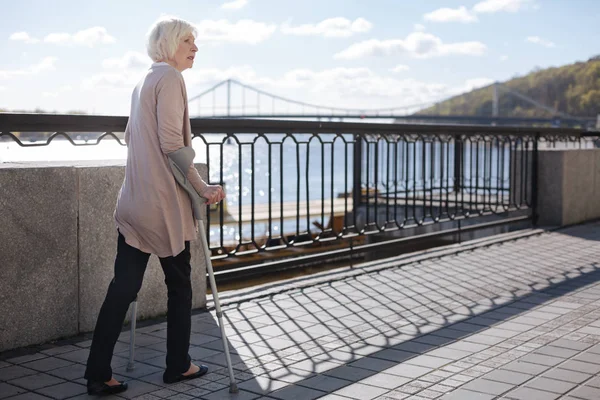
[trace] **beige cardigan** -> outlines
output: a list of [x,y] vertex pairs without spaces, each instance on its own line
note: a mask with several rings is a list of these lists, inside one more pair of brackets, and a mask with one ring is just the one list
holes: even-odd
[[[182,74],[167,63],[153,63],[145,76],[134,89],[131,102],[131,110],[125,134],[128,151],[125,177],[118,198],[114,216],[117,227],[128,244],[144,252],[154,254],[160,257],[175,256],[184,250],[184,242],[197,239],[197,227],[188,195],[176,182],[169,165],[167,154],[186,146],[191,146],[191,129],[188,110],[186,87]],[[188,178],[201,195],[207,186],[192,163],[188,172]]]

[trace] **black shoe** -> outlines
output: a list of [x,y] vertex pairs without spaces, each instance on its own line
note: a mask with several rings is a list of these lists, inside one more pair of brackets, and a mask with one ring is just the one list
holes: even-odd
[[87,381],[87,391],[89,395],[105,396],[120,393],[125,391],[128,387],[127,383],[122,383],[118,385],[114,385],[112,386],[108,385],[103,382],[91,381]]
[[163,382],[169,384],[194,379],[202,376],[206,374],[208,370],[208,367],[204,365],[200,365],[199,368],[200,368],[197,372],[193,374],[187,375],[180,374],[175,376],[170,376],[165,372],[163,375]]

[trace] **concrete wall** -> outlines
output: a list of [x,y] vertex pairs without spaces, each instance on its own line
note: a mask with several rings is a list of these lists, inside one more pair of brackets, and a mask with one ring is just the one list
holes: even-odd
[[546,150],[540,151],[538,161],[538,205],[539,225],[551,225],[560,226],[574,224],[600,218],[600,149],[592,149],[574,150]]
[[[79,162],[68,164],[0,164],[0,351],[94,330],[97,315],[113,273],[117,234],[113,219],[113,211],[124,174],[124,162]],[[166,290],[163,273],[157,258],[152,255],[138,299],[138,318],[158,316],[166,313]],[[205,265],[199,242],[193,242],[192,248],[194,308],[204,307],[206,303]],[[206,167],[197,165],[202,175],[206,178]]]

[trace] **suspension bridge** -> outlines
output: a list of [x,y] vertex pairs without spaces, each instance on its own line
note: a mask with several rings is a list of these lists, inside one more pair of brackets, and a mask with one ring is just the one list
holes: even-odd
[[[320,120],[338,121],[351,120],[386,120],[397,123],[475,124],[496,125],[520,125],[527,126],[545,124],[556,126],[589,126],[594,124],[595,119],[571,116],[544,104],[500,83],[493,83],[492,100],[492,116],[468,116],[462,115],[416,114],[420,111],[430,108],[434,109],[446,99],[424,103],[382,108],[347,108],[313,104],[284,97],[257,88],[229,78],[217,84],[199,94],[189,98],[190,116],[197,118],[246,118]],[[538,109],[544,110],[550,117],[526,118],[500,115],[500,95],[513,96]]]

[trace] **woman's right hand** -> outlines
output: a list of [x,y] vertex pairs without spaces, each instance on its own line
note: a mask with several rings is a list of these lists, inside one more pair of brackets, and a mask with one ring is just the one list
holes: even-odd
[[218,203],[225,198],[225,194],[222,186],[218,185],[207,185],[206,187],[200,195],[206,199],[206,204],[214,204]]

